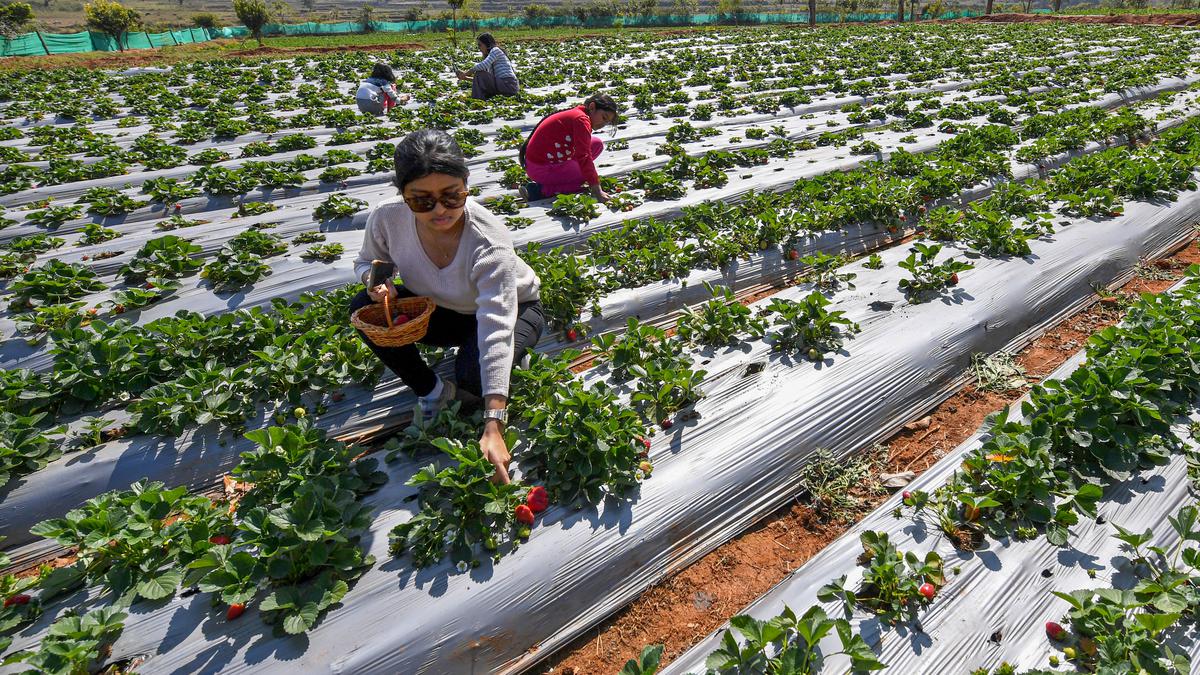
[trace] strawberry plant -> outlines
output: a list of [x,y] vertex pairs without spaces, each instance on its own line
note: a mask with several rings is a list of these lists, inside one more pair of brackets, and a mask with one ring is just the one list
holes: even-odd
[[163,231],[171,231],[176,229],[192,227],[208,223],[210,221],[198,219],[190,219],[183,217],[180,213],[176,213],[165,219],[155,224],[156,229]]
[[113,188],[98,187],[90,189],[81,196],[80,201],[90,203],[86,211],[91,214],[107,217],[124,215],[144,206],[149,203],[135,200],[131,197]]
[[41,305],[60,303],[78,298],[90,293],[103,290],[107,287],[98,280],[95,273],[82,265],[65,263],[57,259],[51,259],[42,265],[31,269],[11,284],[8,289],[13,293],[9,308],[15,311],[25,311],[33,308],[35,302]]
[[51,230],[56,229],[65,223],[82,217],[83,213],[82,207],[78,205],[64,205],[60,206],[50,206],[27,213],[27,221]]
[[914,618],[921,607],[932,600],[936,593],[936,589],[945,584],[941,558],[935,551],[929,551],[923,559],[911,552],[901,554],[890,541],[886,533],[868,531],[861,534],[860,538],[864,551],[859,560],[866,568],[860,588],[856,592],[845,588],[845,576],[826,585],[817,594],[822,602],[841,601],[847,620],[855,606],[861,606],[894,625],[903,617]]
[[183,580],[182,568],[212,547],[210,537],[231,530],[233,524],[228,510],[213,504],[208,497],[189,495],[185,486],[168,490],[160,483],[140,481],[127,490],[107,493],[86,502],[63,517],[39,522],[30,532],[75,549],[78,558],[74,565],[87,581],[101,584],[117,598],[119,606],[127,606],[136,598],[159,600],[173,595]]
[[492,213],[500,215],[514,215],[519,213],[520,204],[517,197],[512,195],[502,195],[485,200],[483,203]]
[[266,202],[250,201],[239,201],[237,211],[230,217],[235,218],[261,215],[275,211],[280,207],[276,204]]
[[347,218],[367,207],[367,203],[362,200],[347,196],[341,193],[335,193],[324,200],[314,211],[314,218],[321,222],[343,218]]
[[799,258],[799,262],[809,270],[804,277],[805,281],[812,283],[818,288],[827,290],[840,288],[844,283],[850,289],[855,288],[851,281],[858,276],[854,273],[841,273],[837,271],[840,266],[846,264],[846,258],[840,255],[832,256],[822,252],[818,251],[813,254]]
[[716,288],[705,281],[705,286],[713,298],[698,309],[688,308],[677,322],[676,327],[678,336],[686,342],[714,347],[727,346],[735,343],[743,335],[752,338],[760,338],[764,334],[768,323],[764,318],[755,315],[750,308],[738,301],[731,288],[725,287]]
[[535,242],[531,242],[520,254],[542,281],[541,300],[549,325],[558,330],[575,330],[582,311],[588,310],[597,316],[600,312],[599,297],[605,282],[602,276],[589,268],[585,258],[565,252],[561,246],[543,253]]
[[46,430],[41,423],[47,414],[43,413],[24,415],[6,410],[0,412],[0,487],[4,486],[12,477],[26,474],[41,469],[62,454],[61,439],[56,441],[52,437],[61,435],[65,430],[65,425]]
[[316,260],[328,263],[333,262],[340,258],[345,252],[344,246],[339,243],[331,243],[312,246],[307,249],[301,254],[301,258],[308,260]]
[[302,244],[306,244],[324,242],[326,239],[326,235],[317,231],[307,231],[293,237],[291,243],[295,245]]
[[36,254],[20,254],[9,252],[2,252],[0,255],[0,279],[7,279],[26,272],[30,270],[32,264],[36,259]]
[[617,675],[655,675],[658,671],[659,666],[663,649],[663,645],[655,645],[644,647],[637,659],[629,659]]
[[258,178],[241,170],[217,166],[204,166],[192,176],[192,184],[201,188],[205,192],[213,196],[236,195],[241,195],[255,188],[258,184]]
[[627,192],[623,192],[611,196],[610,200],[606,205],[611,211],[618,212],[626,212],[631,211],[642,204],[642,200],[634,194]]
[[282,242],[278,237],[255,230],[247,230],[232,238],[227,244],[227,248],[232,251],[252,253],[264,257],[269,257],[281,254],[287,251],[288,247],[286,243]]
[[884,263],[881,256],[877,254],[871,254],[863,264],[865,268],[874,270],[883,269]]
[[317,144],[317,140],[309,135],[300,133],[296,133],[280,137],[275,143],[275,148],[277,152],[286,152],[314,148]]
[[[605,495],[619,496],[637,483],[642,448],[643,424],[637,413],[619,403],[615,393],[602,385],[588,389],[574,377],[545,385],[552,395],[540,405],[527,411],[527,446],[522,453],[522,467],[528,479],[544,484],[554,502],[569,503],[582,499],[597,505]],[[525,371],[515,371],[518,378],[525,378]]]
[[[418,471],[407,483],[420,489],[420,510],[408,520],[396,526],[390,534],[391,549],[394,555],[411,554],[415,566],[424,567],[434,564],[448,554],[455,563],[472,563],[479,545],[489,551],[496,551],[501,544],[515,545],[514,529],[516,508],[524,502],[525,488],[517,483],[499,485],[491,481],[496,468],[483,456],[474,440],[465,444],[445,438],[432,440],[432,445],[445,454],[446,458],[455,464],[439,468],[439,464],[431,464]],[[516,433],[510,431],[506,440],[511,449],[517,441]]]
[[44,234],[35,234],[17,237],[8,242],[6,246],[7,250],[13,253],[22,254],[40,254],[62,246],[66,241],[58,237],[50,237]]
[[775,297],[767,308],[768,312],[775,315],[774,331],[767,337],[775,350],[804,354],[812,361],[822,360],[825,354],[841,350],[848,335],[858,332],[858,325],[845,317],[843,311],[830,311],[826,308],[831,302],[818,292],[813,292],[799,302]]
[[900,279],[899,285],[912,302],[917,303],[927,301],[932,293],[938,293],[948,286],[957,285],[958,273],[974,268],[974,265],[951,258],[942,263],[937,263],[936,259],[943,246],[937,244],[928,244],[914,243],[907,258],[897,264],[909,272],[912,278]]
[[532,218],[517,216],[512,216],[505,218],[505,224],[507,228],[514,230],[523,229],[533,224],[534,220]]
[[203,267],[203,261],[195,256],[204,250],[188,240],[174,235],[165,236],[151,239],[137,252],[132,260],[121,268],[118,273],[130,284],[140,283],[149,277],[178,278],[192,273]]
[[332,166],[325,169],[319,174],[318,179],[324,183],[340,183],[346,181],[347,179],[361,174],[360,170],[352,167],[338,166]]
[[263,262],[259,255],[248,250],[223,249],[213,261],[207,264],[199,275],[210,282],[215,290],[229,291],[238,289],[256,282],[271,273],[271,267]]
[[80,310],[86,303],[79,302],[68,304],[57,304],[35,307],[31,312],[16,317],[17,331],[25,336],[28,344],[35,344],[41,341],[49,332],[65,326],[71,319],[82,316]]
[[549,212],[550,215],[563,217],[573,222],[585,224],[600,216],[600,209],[599,204],[595,198],[588,194],[582,193],[575,194],[561,194],[556,197]]
[[122,234],[113,229],[102,226],[96,223],[88,223],[84,228],[83,233],[77,243],[81,245],[95,245],[119,238]]
[[232,156],[228,153],[218,148],[208,148],[189,157],[189,163],[196,165],[203,165],[205,166],[215,164],[229,160]]
[[106,654],[110,644],[122,632],[127,616],[120,607],[101,607],[80,615],[72,613],[65,614],[51,625],[37,651],[30,650],[16,653],[6,658],[5,663],[24,663],[34,668],[32,672],[68,675],[91,672]]
[[[781,614],[765,621],[741,614],[730,619],[732,629],[724,631],[720,647],[709,654],[705,662],[706,667],[710,673],[763,673],[767,675],[814,675],[823,671],[827,658],[845,654],[850,660],[851,671],[858,672],[880,670],[886,667],[878,659],[862,636],[853,633],[850,623],[844,619],[833,619],[819,606],[815,605],[799,617],[786,605]],[[825,654],[821,647],[822,640],[832,634],[836,634],[841,646],[841,651]],[[742,636],[741,644],[734,635],[734,630]]]
[[179,282],[167,279],[152,278],[140,286],[131,286],[114,292],[112,302],[114,307],[121,307],[128,310],[141,308],[165,298],[180,288]]

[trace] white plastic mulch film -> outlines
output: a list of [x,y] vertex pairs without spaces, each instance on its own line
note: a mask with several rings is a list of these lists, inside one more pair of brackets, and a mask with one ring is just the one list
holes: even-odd
[[[1034,255],[1014,260],[978,259],[959,287],[926,304],[912,304],[897,290],[907,246],[881,251],[882,270],[853,264],[857,288],[831,294],[831,309],[844,311],[864,329],[843,351],[816,365],[779,356],[759,339],[735,349],[694,351],[695,362],[709,373],[696,419],[678,425],[652,445],[653,477],[627,498],[579,510],[554,506],[544,514],[528,543],[500,562],[459,574],[449,561],[421,571],[388,553],[387,532],[416,512],[416,491],[405,484],[427,457],[386,466],[390,481],[367,500],[375,518],[363,544],[379,560],[305,636],[274,637],[250,608],[245,619],[227,624],[204,593],[135,605],[112,652],[112,660],[146,657],[137,672],[278,672],[417,673],[519,671],[564,645],[659,579],[725,541],[790,497],[798,474],[818,448],[844,454],[879,440],[954,390],[973,354],[993,352],[1020,343],[1093,297],[1094,289],[1126,277],[1142,258],[1164,252],[1188,236],[1200,208],[1200,194],[1188,191],[1176,203],[1128,204],[1124,217],[1060,223],[1055,235],[1032,242]],[[8,485],[0,500],[0,534],[30,557],[49,550],[27,533],[33,523],[62,514],[86,499],[144,478],[197,488],[210,486],[236,463],[247,442],[202,426],[174,438],[134,436],[65,457]],[[584,227],[547,215],[545,203],[519,210],[535,222],[513,234],[516,244],[576,245],[598,230],[618,227],[625,218],[669,218],[704,200],[734,201],[753,189],[782,188],[801,178],[849,168],[874,158],[823,145],[786,160],[734,172],[724,187],[691,190],[683,199],[647,202],[628,213],[606,213]],[[131,317],[137,324],[184,309],[213,314],[353,283],[349,262],[359,245],[364,212],[321,229],[348,252],[334,264],[303,262],[296,251],[268,261],[274,274],[235,294],[214,294],[202,281],[187,278],[178,294]],[[235,200],[205,196],[182,200],[182,213],[212,222],[183,232],[210,255],[252,223],[276,223],[268,232],[286,236],[316,229],[311,209],[338,190],[372,203],[394,192],[387,173],[364,174],[337,189],[317,181],[313,170],[302,188],[251,192],[245,199],[277,202],[278,211],[234,220]],[[619,331],[626,316],[663,324],[683,307],[704,301],[701,280],[748,288],[789,278],[801,269],[773,248],[721,272],[694,271],[687,279],[615,292],[602,299],[603,316],[585,318],[594,332]],[[789,109],[696,123],[718,128],[722,135],[685,145],[689,152],[757,145],[742,136],[748,128],[778,125],[789,139],[815,138],[823,129],[879,126],[851,121],[842,107],[865,99],[840,93]],[[353,387],[318,420],[321,427],[350,437],[401,421],[412,406],[411,395],[389,377],[374,392]],[[602,174],[664,165],[654,150],[674,120],[632,121],[614,137],[630,144],[601,158]],[[119,222],[121,255],[95,265],[109,283],[167,213],[145,208]],[[74,200],[86,187],[131,185],[152,176],[185,176],[194,166],[35,189],[0,198],[10,210],[41,196]],[[869,251],[892,240],[881,225],[867,222],[854,230],[813,236],[803,252]],[[4,314],[0,364],[43,371],[52,366],[49,352],[14,337],[12,315]],[[1190,87],[1197,76],[1179,72],[1159,82],[1097,97],[1085,105],[1112,108]],[[985,74],[948,72],[942,82],[897,85],[896,92],[936,92],[944,104],[963,94],[1004,103],[1006,97],[969,91]],[[872,136],[884,158],[900,147],[924,153],[955,133],[922,129],[919,140],[891,128]],[[513,154],[490,144],[472,163],[472,184],[482,186],[484,198],[504,193],[486,162]],[[51,612],[15,635],[13,650],[34,647],[58,612]],[[71,245],[38,257],[75,262],[117,244]],[[1100,61],[1121,59],[1118,48],[1108,46],[1061,54]],[[1159,107],[1161,129],[1194,112],[1184,103]],[[0,240],[42,232],[26,222],[0,233]],[[507,122],[528,131],[539,115],[480,127],[489,134]],[[775,296],[799,300],[813,290],[802,284]],[[64,237],[82,231],[88,218],[63,224]],[[553,334],[538,349],[554,352],[565,345]],[[1029,178],[1037,169],[1014,162],[1015,178]],[[232,149],[262,137],[250,135],[220,146]],[[271,412],[263,411],[248,427],[268,425]],[[961,196],[973,200],[991,189],[983,185]],[[304,131],[325,141],[335,129]],[[603,368],[584,374],[589,382],[603,379]],[[337,146],[365,152],[372,143]],[[1039,65],[1030,76],[1051,72],[1051,66]]]
[[[936,550],[947,569],[957,568],[930,606],[919,613],[919,631],[910,623],[893,627],[857,612],[851,623],[887,666],[883,673],[961,673],[1008,663],[1020,670],[1046,668],[1052,655],[1068,667],[1063,649],[1072,643],[1048,640],[1045,623],[1061,621],[1070,605],[1052,593],[1085,589],[1128,588],[1136,578],[1128,570],[1132,551],[1114,536],[1117,525],[1137,534],[1150,529],[1154,535],[1145,545],[1172,551],[1181,541],[1167,520],[1182,507],[1195,503],[1194,485],[1185,455],[1177,452],[1167,465],[1138,473],[1105,489],[1097,520],[1085,518],[1072,528],[1068,547],[1056,547],[1042,536],[1026,541],[989,539],[975,552],[957,550],[938,529],[934,517],[894,517],[893,510],[904,503],[899,492],[740,613],[764,620],[780,614],[787,605],[799,614],[819,604],[832,616],[841,616],[841,609],[817,599],[819,588],[846,574],[846,588],[856,588],[862,578],[860,534],[870,531],[885,533],[898,550],[923,555]],[[905,490],[933,492],[957,471],[963,458],[988,438],[986,431],[979,431],[910,483]],[[704,674],[707,656],[718,648],[727,624],[681,655],[661,671],[662,675]],[[1177,651],[1200,657],[1200,643],[1169,632],[1162,637]],[[1196,440],[1188,426],[1200,420],[1200,411],[1193,410],[1191,416],[1176,420],[1175,431],[1183,442],[1195,447]],[[1085,362],[1082,350],[1043,380],[1065,379]],[[832,655],[821,672],[844,672],[849,666],[848,658]],[[826,654],[838,651],[835,640],[823,644]],[[1012,405],[1010,419],[1021,419],[1019,403]]]

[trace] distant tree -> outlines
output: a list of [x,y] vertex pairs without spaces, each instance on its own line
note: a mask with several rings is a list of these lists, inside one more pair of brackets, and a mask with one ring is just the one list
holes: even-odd
[[928,4],[927,4],[923,12],[923,16],[930,19],[937,19],[945,13],[947,8],[945,0],[934,0]]
[[697,14],[699,7],[699,0],[673,0],[672,7],[672,13],[685,16],[691,16]]
[[546,5],[534,3],[532,3],[524,7],[524,15],[528,24],[532,26],[540,25],[543,20],[550,14],[550,9]]
[[359,21],[363,27],[362,29],[364,33],[369,33],[374,31],[374,15],[375,7],[369,4],[363,4],[360,9],[359,14]]
[[905,7],[904,0],[897,0],[897,8],[896,21],[902,23],[904,20],[904,13]]
[[732,19],[735,24],[739,23],[744,10],[744,6],[742,0],[719,0],[717,8],[719,14]]
[[447,3],[451,9],[452,17],[452,30],[457,31],[457,11],[463,7],[465,0],[447,0]]
[[816,23],[816,0],[808,0],[808,5],[809,23],[810,27],[815,27]]
[[271,9],[264,0],[233,0],[233,9],[238,18],[256,40],[261,47],[263,43],[262,34],[263,27],[272,20],[273,16]]
[[216,29],[220,27],[220,20],[214,13],[208,12],[193,14],[192,19],[193,25],[200,28],[211,29]]
[[35,16],[30,4],[21,2],[14,2],[0,7],[0,36],[11,39],[25,32],[27,27],[33,22]]
[[124,50],[123,36],[130,31],[140,27],[142,23],[139,13],[122,5],[114,0],[94,0],[84,6],[86,23],[89,28],[112,37],[116,42],[120,51]]

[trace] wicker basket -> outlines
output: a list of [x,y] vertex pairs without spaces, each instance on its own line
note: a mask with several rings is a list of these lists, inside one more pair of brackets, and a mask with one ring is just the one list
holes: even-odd
[[[393,301],[385,298],[384,302],[368,305],[355,311],[351,318],[352,325],[366,335],[374,344],[384,347],[398,347],[416,342],[425,336],[435,305],[429,297],[404,297]],[[392,317],[399,313],[407,314],[411,320],[399,325],[392,325]]]

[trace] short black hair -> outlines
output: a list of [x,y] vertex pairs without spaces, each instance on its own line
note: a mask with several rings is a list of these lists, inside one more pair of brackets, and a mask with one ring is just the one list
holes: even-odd
[[495,38],[489,33],[486,32],[478,35],[477,40],[480,43],[490,51],[491,49],[496,47],[497,44]]
[[619,115],[620,110],[618,105],[612,97],[604,93],[596,93],[587,98],[584,103],[585,106],[594,103],[597,109],[605,110]]
[[465,182],[469,175],[466,157],[455,139],[444,131],[432,129],[421,129],[408,134],[396,147],[394,158],[395,176],[394,183],[400,191],[409,183],[435,173],[439,173],[461,178]]
[[390,66],[385,63],[377,62],[373,67],[370,77],[373,78],[383,79],[390,82],[395,82],[396,78],[393,71]]

